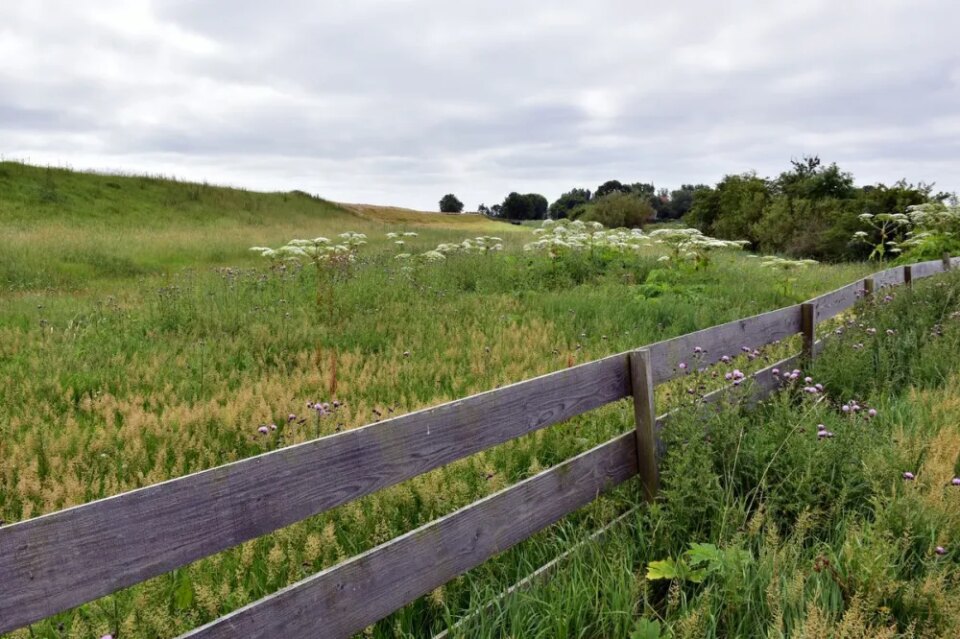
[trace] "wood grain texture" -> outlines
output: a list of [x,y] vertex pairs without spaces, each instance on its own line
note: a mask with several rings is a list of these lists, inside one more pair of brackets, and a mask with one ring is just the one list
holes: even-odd
[[808,303],[816,304],[817,310],[817,321],[820,322],[829,319],[846,310],[853,307],[856,303],[865,293],[865,287],[864,280],[860,280],[809,300]]
[[617,355],[431,408],[112,497],[0,528],[0,632],[11,630],[139,582],[506,441],[629,396],[630,390],[626,355]]
[[182,636],[197,639],[234,638],[331,638],[348,637],[458,575],[505,550],[595,499],[598,494],[623,482],[637,473],[635,433],[631,431],[535,476],[311,577]]
[[[735,356],[741,353],[741,347],[758,348],[789,337],[802,331],[800,304],[742,319],[656,343],[646,347],[651,353],[654,379],[658,384],[680,376],[685,373],[677,367],[680,362],[686,363],[689,370],[715,363],[724,355]],[[699,346],[705,351],[700,358],[694,359],[694,349]]]
[[876,289],[875,292],[881,288],[891,286],[899,285],[904,283],[904,271],[903,267],[896,267],[887,269],[874,274],[873,277]]
[[650,352],[647,348],[629,353],[629,361],[634,408],[637,455],[641,485],[646,501],[654,502],[659,489],[659,479],[654,428],[656,420],[654,397],[654,385]]
[[943,272],[943,260],[932,260],[911,265],[912,276],[914,280],[924,278]]

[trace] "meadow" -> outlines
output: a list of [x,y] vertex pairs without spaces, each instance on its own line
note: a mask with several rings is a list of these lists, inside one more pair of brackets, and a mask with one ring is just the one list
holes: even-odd
[[[667,260],[660,244],[629,251],[525,251],[534,230],[480,218],[338,205],[301,192],[264,194],[144,176],[97,175],[0,162],[0,518],[7,524],[407,412],[798,301],[846,284],[877,269],[873,264],[813,265],[788,271],[767,268],[743,252],[719,248],[704,265]],[[960,488],[950,486],[960,452],[956,418],[959,280],[951,274],[862,306],[809,372],[826,390],[815,398],[788,392],[751,413],[731,407],[708,421],[687,410],[669,430],[662,499],[613,528],[602,544],[584,545],[547,583],[516,595],[452,631],[455,637],[958,636],[957,557],[949,542],[960,533]],[[177,635],[631,429],[633,405],[622,402],[514,441],[19,631],[14,637],[164,637]],[[631,483],[366,630],[373,637],[423,637],[442,630],[641,500]],[[324,271],[307,264],[266,260],[248,249],[347,232],[367,235],[352,261]],[[496,235],[503,250],[456,251],[437,261],[416,258],[437,245]],[[685,379],[657,395],[663,409],[688,403]],[[748,370],[794,347],[785,343],[750,361],[743,355],[730,365]],[[649,570],[670,561],[677,577],[659,580]],[[840,409],[852,399],[864,407],[854,418]],[[715,546],[688,557],[693,542]],[[330,404],[322,415],[307,404]],[[835,437],[818,436],[821,422]]]

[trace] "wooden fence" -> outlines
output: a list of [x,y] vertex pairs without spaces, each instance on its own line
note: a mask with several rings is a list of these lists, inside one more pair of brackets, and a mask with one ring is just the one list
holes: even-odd
[[[0,528],[0,632],[10,631],[159,575],[481,451],[627,397],[634,397],[636,429],[428,524],[309,577],[190,632],[183,637],[347,637],[596,499],[598,495],[639,474],[646,498],[657,495],[658,430],[669,416],[655,418],[653,388],[682,374],[675,364],[690,358],[695,346],[705,351],[697,365],[709,365],[747,345],[754,349],[803,332],[805,356],[817,352],[816,325],[853,306],[860,296],[947,270],[960,263],[960,257],[885,270],[804,303],[738,320],[430,408],[17,523]],[[795,356],[753,374],[755,397],[762,397],[776,390],[772,367],[793,367]],[[721,398],[728,388],[707,395],[707,402]]]

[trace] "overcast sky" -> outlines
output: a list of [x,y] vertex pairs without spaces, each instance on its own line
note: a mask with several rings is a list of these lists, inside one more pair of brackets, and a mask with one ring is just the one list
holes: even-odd
[[725,2],[407,1],[225,0],[0,0],[0,155],[33,163],[154,173],[269,190],[302,189],[338,201],[379,203],[434,209],[443,193],[455,192],[469,208],[501,201],[508,191],[539,192],[551,199],[574,186],[593,187],[610,178],[674,187],[683,182],[715,182],[725,174],[752,170],[774,176],[803,154],[816,154],[854,173],[858,182],[931,181],[944,190],[960,190],[960,4],[949,0]]

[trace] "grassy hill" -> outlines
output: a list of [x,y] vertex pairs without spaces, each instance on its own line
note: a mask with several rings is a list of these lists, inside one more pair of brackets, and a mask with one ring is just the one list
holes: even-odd
[[137,278],[148,274],[168,273],[184,267],[250,264],[256,260],[248,251],[250,245],[278,245],[297,237],[328,235],[349,230],[366,233],[382,243],[384,230],[433,230],[436,241],[469,233],[511,232],[512,226],[477,216],[428,214],[404,209],[358,205],[342,206],[303,192],[263,193],[149,176],[108,175],[34,166],[4,161],[0,165],[0,292],[88,287],[92,281]]

